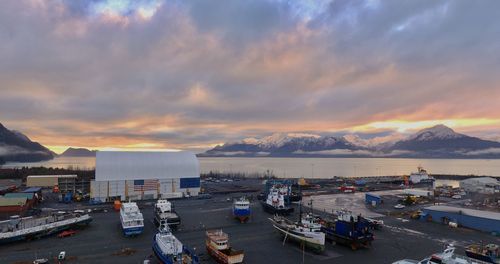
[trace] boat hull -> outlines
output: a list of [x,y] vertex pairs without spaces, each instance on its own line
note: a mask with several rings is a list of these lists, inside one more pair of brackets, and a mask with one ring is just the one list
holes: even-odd
[[233,209],[233,217],[238,219],[242,223],[247,221],[250,217],[251,212],[250,209]]
[[480,254],[467,250],[466,251],[466,256],[470,258],[480,260],[489,263],[497,264],[500,263],[500,259],[498,260],[493,259],[492,257]]
[[324,240],[322,241],[313,238],[302,236],[293,232],[287,231],[288,230],[284,227],[276,223],[273,223],[273,227],[283,236],[286,236],[288,240],[289,239],[301,244],[302,244],[303,242],[305,247],[311,249],[317,253],[322,253],[325,249],[325,245]]
[[[198,257],[188,250],[186,249],[188,248],[183,248],[183,261],[179,263],[179,260],[175,261],[173,256],[165,254],[162,252],[155,239],[154,240],[152,248],[155,255],[160,262],[160,263],[165,264],[173,264],[177,263],[190,264],[198,264]],[[188,255],[190,260],[191,261],[186,261],[186,260],[185,256]]]
[[69,224],[46,229],[20,235],[10,237],[2,238],[0,240],[0,244],[12,243],[13,242],[27,241],[41,238],[53,235],[66,230],[73,228],[77,228],[87,226],[92,220],[92,218],[87,218],[77,222]]
[[322,227],[321,230],[324,234],[325,232],[326,239],[333,241],[337,243],[351,247],[354,250],[364,247],[368,247],[370,246],[372,241],[373,241],[373,236],[371,235],[353,238],[354,237],[344,236],[336,233],[333,229],[329,228]]
[[156,215],[154,219],[155,225],[159,226],[166,223],[170,228],[175,229],[181,224],[181,220],[180,217],[171,217],[163,219]]
[[134,236],[139,235],[143,232],[144,228],[143,226],[139,226],[135,227],[126,227],[128,228],[122,227],[123,232],[125,236]]
[[288,215],[294,211],[294,208],[290,207],[281,208],[277,208],[270,205],[265,202],[261,202],[262,206],[264,210],[265,211],[272,214],[284,215]]

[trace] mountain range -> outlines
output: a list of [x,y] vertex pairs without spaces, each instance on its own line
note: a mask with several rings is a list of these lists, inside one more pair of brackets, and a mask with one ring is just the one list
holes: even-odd
[[323,136],[312,134],[284,133],[277,133],[260,139],[250,138],[237,142],[220,145],[201,154],[199,156],[268,157],[393,157],[416,158],[500,158],[500,142],[486,140],[457,133],[447,126],[437,125],[432,127],[421,130],[414,134],[406,137],[395,137],[391,140],[369,140],[363,139],[356,135],[336,136]]
[[0,164],[7,162],[33,162],[47,160],[52,159],[56,154],[40,144],[36,142],[31,141],[28,137],[20,132],[14,130],[10,130],[5,127],[0,123]]

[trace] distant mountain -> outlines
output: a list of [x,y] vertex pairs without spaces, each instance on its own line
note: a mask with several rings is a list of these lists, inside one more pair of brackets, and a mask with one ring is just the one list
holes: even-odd
[[58,156],[65,157],[95,157],[96,153],[96,150],[89,150],[85,148],[74,148],[70,147],[61,154]]
[[450,128],[443,125],[438,125],[419,131],[411,136],[394,135],[372,139],[363,139],[356,135],[346,135],[342,137],[323,136],[311,134],[283,133],[277,133],[261,139],[253,138],[248,138],[238,142],[219,145],[198,156],[236,156],[255,157],[259,156],[280,157],[405,157],[428,158],[500,158],[500,142],[485,140],[457,133]]
[[453,157],[457,158],[476,157],[500,157],[500,142],[491,141],[469,136],[463,134],[457,133],[450,128],[443,125],[439,125],[422,130],[412,135],[406,139],[398,141],[384,151],[407,151],[403,156],[438,158]]
[[277,133],[261,139],[252,138],[248,138],[238,142],[220,145],[200,155],[201,156],[279,156],[283,157],[290,156],[325,156],[336,155],[343,156],[346,152],[351,156],[353,151],[366,150],[361,146],[356,146],[342,137],[322,136],[310,134],[284,133]]
[[6,128],[0,123],[0,162],[33,162],[47,160],[52,159],[55,155],[54,153],[45,147],[40,144],[36,142],[31,141],[28,137],[20,132],[16,131],[12,131]]

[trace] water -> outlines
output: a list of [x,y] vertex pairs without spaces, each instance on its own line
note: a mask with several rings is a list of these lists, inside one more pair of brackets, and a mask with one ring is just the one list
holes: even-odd
[[[485,175],[496,176],[500,175],[500,159],[475,159],[471,160],[459,159],[406,159],[384,158],[199,158],[202,173],[213,171],[225,172],[264,173],[268,171],[279,177],[300,178],[330,178],[334,176],[343,176],[347,177],[358,176],[405,175],[417,170],[417,166],[421,165],[431,174]],[[2,167],[40,166],[66,168],[70,167],[84,169],[93,169],[95,165],[95,157],[59,157],[49,161],[32,163],[8,163]]]

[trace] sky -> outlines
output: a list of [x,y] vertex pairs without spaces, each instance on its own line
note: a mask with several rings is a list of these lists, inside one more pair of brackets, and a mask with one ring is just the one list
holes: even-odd
[[358,133],[366,136],[389,135],[409,132],[442,123],[462,133],[485,138],[500,140],[500,1],[368,0],[321,0],[299,1],[271,0],[252,1],[110,0],[75,1],[69,0],[8,0],[2,2],[0,10],[0,122],[10,129],[18,130],[58,153],[70,146],[97,149],[166,149],[203,150],[225,142],[270,135],[275,132],[317,133],[324,134]]

